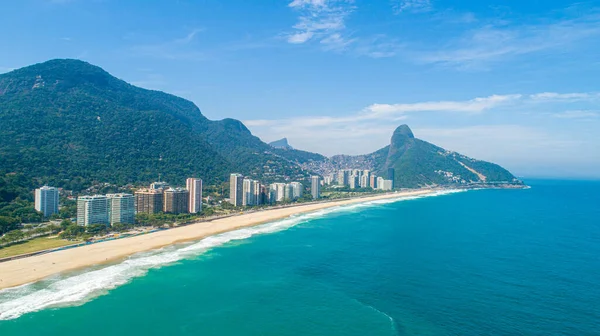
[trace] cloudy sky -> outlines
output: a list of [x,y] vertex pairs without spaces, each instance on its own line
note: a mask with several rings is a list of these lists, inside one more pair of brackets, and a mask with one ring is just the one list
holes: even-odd
[[3,3],[0,13],[0,29],[3,33],[0,51],[0,72],[55,58],[79,58],[100,66],[116,76],[141,87],[161,90],[193,100],[207,117],[215,120],[230,117],[243,120],[253,133],[267,142],[286,136],[294,147],[328,155],[369,153],[386,145],[395,127],[406,122],[419,138],[474,157],[494,161],[522,176],[600,177],[600,1],[372,0],[200,0],[128,1],[106,0],[22,0]]

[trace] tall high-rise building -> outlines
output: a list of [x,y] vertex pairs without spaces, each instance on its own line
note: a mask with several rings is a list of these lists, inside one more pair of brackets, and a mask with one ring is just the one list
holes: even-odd
[[324,176],[324,184],[329,185],[333,184],[334,178],[334,174],[330,174],[326,176]]
[[352,170],[343,169],[345,170],[342,170],[338,171],[338,176],[337,181],[338,185],[346,186],[349,185],[349,178],[351,171]]
[[377,175],[373,174],[371,174],[370,177],[369,187],[371,187],[373,189],[377,189]]
[[46,186],[40,187],[42,188],[35,189],[35,210],[42,212],[44,217],[49,217],[53,214],[57,214],[59,211],[59,192],[58,188]]
[[349,186],[351,189],[355,189],[360,187],[360,179],[358,175],[351,175],[349,179]]
[[318,176],[311,176],[311,194],[314,200],[320,198],[320,177]]
[[150,213],[148,214],[158,213],[163,211],[164,198],[162,189],[140,189],[135,192],[135,199],[136,213]]
[[86,226],[96,224],[103,224],[108,225],[110,224],[109,215],[109,201],[107,197],[103,195],[97,195],[93,196],[80,196],[77,200],[77,224],[81,226]]
[[260,205],[264,202],[262,202],[261,191],[262,191],[261,184],[259,181],[253,180],[255,181],[252,181],[253,200],[253,204],[256,205]]
[[387,175],[387,180],[391,180],[392,182],[392,189],[394,188],[395,174],[395,169],[393,168],[388,168],[387,172],[388,176]]
[[106,196],[109,202],[109,219],[111,226],[118,223],[125,224],[135,224],[135,200],[134,195],[122,193],[118,194],[107,194]]
[[243,179],[243,192],[242,205],[245,206],[250,206],[254,205],[254,184],[252,180],[247,178]]
[[202,180],[198,178],[188,178],[186,181],[186,188],[189,193],[188,208],[188,212],[192,214],[196,214],[202,212]]
[[164,204],[163,211],[166,213],[178,214],[183,213],[187,213],[189,205],[189,194],[188,190],[180,188],[170,188],[164,191]]
[[269,203],[272,204],[273,204],[277,202],[277,185],[275,184],[271,184],[269,187],[269,195],[268,193]]
[[243,206],[243,175],[234,173],[230,175],[230,203],[235,206]]
[[294,199],[293,190],[293,188],[291,184],[286,184],[284,188],[284,198],[286,201],[290,201]]
[[369,187],[370,183],[370,172],[365,170],[360,178],[360,186],[361,188],[365,188]]
[[384,178],[382,177],[377,177],[377,189],[383,190],[383,188]]
[[303,185],[299,182],[291,182],[290,184],[292,188],[292,192],[294,200],[299,198],[302,197],[302,196],[304,189]]
[[280,202],[284,201],[285,197],[285,193],[286,185],[285,183],[275,183],[271,185],[271,187],[274,192],[274,202]]
[[261,200],[261,204],[271,204],[270,189],[268,186],[264,185],[261,184],[261,196],[260,194]]

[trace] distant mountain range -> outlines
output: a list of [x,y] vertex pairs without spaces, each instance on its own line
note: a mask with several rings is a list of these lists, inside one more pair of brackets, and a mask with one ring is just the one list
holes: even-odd
[[318,154],[293,149],[285,138],[268,144],[253,136],[241,121],[230,119],[213,121],[206,118],[192,102],[166,93],[136,87],[114,77],[100,68],[79,60],[53,60],[0,74],[0,174],[15,173],[21,174],[39,184],[46,183],[71,189],[79,190],[93,183],[106,182],[121,184],[151,182],[161,174],[164,180],[181,185],[186,177],[198,176],[210,183],[224,182],[230,172],[240,172],[267,182],[285,178],[302,179],[316,171],[323,171],[323,167],[335,167],[349,157],[351,161],[362,160],[374,170],[382,173],[391,167],[396,169],[396,186],[413,187],[424,185],[454,183],[458,180],[492,182],[511,182],[516,180],[509,172],[495,164],[474,160],[414,138],[407,125],[400,126],[394,134],[390,145],[374,153],[357,157],[339,156],[330,159]]

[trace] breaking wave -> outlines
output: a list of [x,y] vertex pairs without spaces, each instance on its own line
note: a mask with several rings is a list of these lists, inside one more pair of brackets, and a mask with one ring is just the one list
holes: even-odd
[[425,195],[402,197],[391,199],[379,200],[325,209],[310,213],[292,216],[288,218],[269,223],[210,236],[190,244],[180,244],[147,252],[136,254],[117,264],[105,265],[100,268],[87,269],[81,272],[71,273],[52,277],[36,282],[16,287],[0,290],[0,320],[8,320],[17,318],[24,314],[48,308],[52,308],[79,305],[106,293],[110,290],[127,283],[134,278],[145,275],[150,269],[157,268],[198,256],[210,249],[233,241],[246,239],[253,236],[281,231],[300,224],[337,212],[355,211],[360,209],[402,201],[445,195],[460,192],[465,190],[444,190]]

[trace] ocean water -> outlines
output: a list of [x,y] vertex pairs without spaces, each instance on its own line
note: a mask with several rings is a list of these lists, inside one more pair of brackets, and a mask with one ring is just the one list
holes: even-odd
[[116,264],[59,276],[38,283],[0,291],[0,335],[346,335],[600,335],[600,182],[531,180],[528,190],[483,190],[449,193],[397,201],[384,201],[327,210],[208,238],[201,241],[142,254]]

